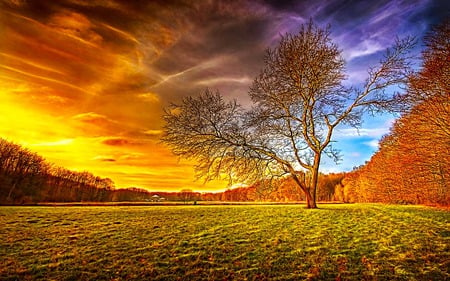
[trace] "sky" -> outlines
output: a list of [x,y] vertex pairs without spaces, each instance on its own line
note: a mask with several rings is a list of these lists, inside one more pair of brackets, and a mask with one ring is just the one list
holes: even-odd
[[[89,171],[96,175],[111,178],[118,187],[139,187],[155,191],[177,191],[188,188],[198,191],[216,191],[226,189],[226,183],[218,181],[205,184],[201,181],[194,181],[193,163],[173,156],[168,148],[161,141],[163,109],[187,96],[198,94],[207,88],[217,89],[228,99],[237,99],[244,105],[249,104],[248,91],[250,85],[263,66],[263,57],[267,48],[276,46],[281,34],[298,32],[300,25],[311,19],[321,27],[330,25],[331,37],[339,46],[347,64],[348,83],[356,85],[364,80],[368,68],[379,60],[383,52],[396,38],[412,35],[420,39],[430,28],[450,15],[450,2],[446,0],[374,1],[330,0],[304,1],[246,0],[227,1],[201,0],[197,1],[59,0],[0,0],[0,137],[18,143],[43,156],[50,162],[77,171]],[[341,150],[344,159],[338,166],[326,158],[321,171],[328,172],[347,171],[367,161],[376,150],[380,137],[388,132],[395,116],[367,117],[359,132],[351,128],[341,128],[335,132],[335,147]],[[420,52],[420,42],[415,52]]]

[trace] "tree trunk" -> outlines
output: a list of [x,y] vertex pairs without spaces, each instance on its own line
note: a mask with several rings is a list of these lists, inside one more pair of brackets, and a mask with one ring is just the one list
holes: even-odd
[[9,191],[7,198],[8,202],[9,201],[11,200],[11,196],[16,186],[16,182],[15,181],[12,185],[12,186]]
[[313,209],[317,208],[316,202],[312,195],[311,196],[310,191],[306,192],[305,191],[307,207],[309,209]]
[[317,208],[317,207],[315,199],[315,195],[314,198],[311,194],[311,188],[309,188],[303,183],[302,185],[302,183],[295,173],[296,172],[292,169],[291,173],[291,177],[293,178],[296,183],[305,194],[306,199],[307,203],[307,208]]
[[321,158],[321,153],[316,153],[314,160],[313,168],[311,172],[312,172],[312,176],[310,189],[312,200],[312,202],[308,203],[308,208],[317,208],[317,203],[316,205],[317,199],[317,189],[319,173],[319,169]]

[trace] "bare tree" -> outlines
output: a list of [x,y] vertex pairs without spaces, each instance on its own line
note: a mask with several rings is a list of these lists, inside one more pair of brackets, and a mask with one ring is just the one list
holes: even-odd
[[357,128],[361,126],[363,114],[367,112],[374,114],[385,111],[397,110],[402,96],[387,90],[392,86],[397,86],[405,83],[409,74],[408,51],[413,45],[413,39],[398,40],[394,46],[388,50],[378,66],[369,69],[367,79],[362,87],[346,87],[342,84],[346,78],[344,67],[345,63],[337,46],[331,41],[329,29],[321,29],[310,22],[301,27],[298,35],[284,35],[276,48],[268,50],[265,59],[265,66],[254,82],[249,93],[254,105],[251,109],[246,110],[235,101],[226,102],[218,92],[214,93],[208,90],[196,97],[186,97],[179,105],[175,104],[166,110],[164,117],[166,122],[164,140],[171,148],[175,155],[197,160],[196,170],[198,177],[202,177],[206,180],[227,177],[230,181],[251,182],[270,179],[287,175],[291,176],[298,187],[298,192],[304,192],[308,208],[316,208],[316,194],[320,163],[323,155],[328,155],[337,161],[340,154],[331,146],[333,130],[340,124],[346,124]]

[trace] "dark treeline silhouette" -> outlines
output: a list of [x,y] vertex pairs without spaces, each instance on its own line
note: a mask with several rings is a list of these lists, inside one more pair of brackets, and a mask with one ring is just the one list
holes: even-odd
[[98,177],[88,172],[76,172],[50,164],[41,156],[19,145],[0,138],[0,203],[5,204],[10,204],[40,202],[69,202],[92,201],[109,201],[113,199],[114,182],[111,179]]
[[[72,171],[67,169],[50,164],[41,156],[19,145],[0,138],[0,204],[24,204],[40,202],[81,202],[85,201],[100,202],[123,201],[148,201],[155,200],[153,194],[145,190],[136,188],[116,189],[113,181],[108,178],[102,178],[85,171],[81,172]],[[167,194],[167,198],[172,198]]]

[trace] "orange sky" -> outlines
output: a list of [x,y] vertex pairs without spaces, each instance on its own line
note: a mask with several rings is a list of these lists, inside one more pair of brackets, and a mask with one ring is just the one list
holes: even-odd
[[[247,92],[252,81],[262,67],[264,51],[269,46],[273,46],[284,32],[296,32],[299,26],[311,17],[321,25],[332,23],[333,34],[349,64],[348,69],[350,79],[356,82],[366,75],[366,64],[377,60],[384,46],[390,45],[396,36],[423,34],[431,24],[439,21],[445,14],[446,9],[429,0],[401,1],[378,0],[376,5],[371,1],[343,1],[339,0],[297,1],[244,0],[226,1],[155,0],[151,1],[107,0],[0,0],[0,137],[19,143],[40,154],[51,162],[69,169],[81,171],[86,170],[103,177],[110,177],[118,187],[139,187],[155,190],[178,191],[187,187],[199,191],[222,190],[227,187],[225,182],[211,182],[204,186],[202,181],[195,182],[192,163],[175,158],[159,140],[163,124],[161,116],[164,108],[186,96],[197,94],[207,88],[218,89],[228,98],[237,98],[245,105],[249,100]],[[337,169],[348,170],[365,162],[376,148],[378,139],[387,131],[390,123],[382,119],[368,127],[367,134],[357,134],[352,130],[340,132],[345,156],[344,165]]]
[[145,44],[133,34],[98,19],[91,19],[81,13],[62,8],[51,9],[45,17],[31,13],[21,7],[21,1],[10,1],[0,11],[0,136],[11,141],[17,142],[44,156],[48,161],[73,170],[86,170],[100,176],[112,178],[118,187],[136,186],[154,190],[180,190],[187,187],[196,190],[213,190],[225,188],[226,184],[222,182],[209,183],[193,182],[193,167],[185,161],[178,161],[159,141],[163,105],[158,95],[141,86],[147,80],[162,80],[160,76],[152,78],[148,62],[157,58],[159,54],[176,40],[177,35],[155,21],[154,27],[158,39],[147,38]]

